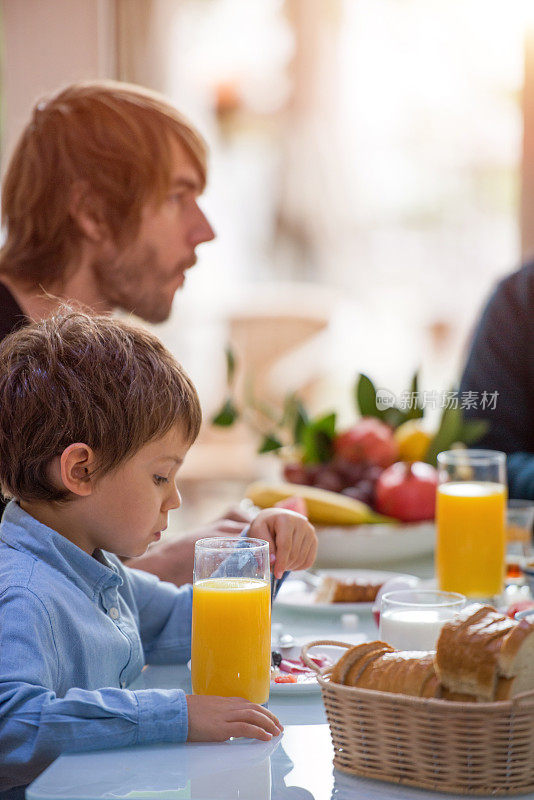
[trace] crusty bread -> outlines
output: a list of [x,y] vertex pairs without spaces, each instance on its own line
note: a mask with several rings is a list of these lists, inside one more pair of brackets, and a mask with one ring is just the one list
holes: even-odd
[[[498,698],[510,697],[534,687],[534,625],[524,620],[520,622],[507,618],[490,607],[473,604],[465,609],[456,619],[445,624],[437,643],[436,668],[440,681],[451,693],[474,695],[479,701],[491,701]],[[511,684],[502,684],[501,678],[515,678]]]
[[503,616],[490,607],[474,604],[464,610],[456,619],[445,624],[437,643],[437,651],[396,651],[386,643],[379,641],[362,644],[349,649],[332,669],[331,681],[357,687],[422,697],[431,697],[460,702],[486,702],[507,700],[522,692],[534,690],[534,624],[523,620],[519,622]]
[[361,676],[368,666],[373,663],[375,659],[385,653],[394,650],[390,645],[383,643],[382,646],[378,646],[373,650],[365,654],[363,654],[355,660],[348,670],[345,677],[345,684],[352,686],[358,685]]
[[358,645],[347,650],[334,666],[331,673],[331,680],[336,683],[345,684],[347,675],[352,666],[357,664],[360,659],[367,655],[370,655],[378,649],[380,650],[387,649],[394,650],[384,642],[378,641],[368,643]]
[[437,692],[437,678],[433,683],[429,680],[435,677],[432,651],[395,651],[387,644],[379,642],[355,646],[344,655],[345,663],[338,670],[339,662],[331,673],[331,680],[348,685],[416,696],[421,696],[424,688],[427,688],[428,696],[435,696]]
[[382,583],[362,582],[341,579],[331,575],[323,576],[322,582],[315,596],[315,603],[339,603],[343,602],[347,603],[370,602],[374,602]]

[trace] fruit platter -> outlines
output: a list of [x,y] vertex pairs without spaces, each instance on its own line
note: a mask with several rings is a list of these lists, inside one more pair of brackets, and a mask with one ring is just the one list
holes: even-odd
[[[261,436],[259,453],[275,453],[280,457],[280,481],[256,481],[246,489],[246,498],[259,508],[280,505],[307,516],[317,528],[319,543],[316,565],[320,567],[371,567],[398,560],[433,553],[435,541],[434,517],[438,476],[435,464],[438,453],[451,447],[464,447],[472,444],[485,432],[484,423],[463,419],[461,409],[453,406],[444,408],[438,424],[432,429],[424,417],[424,406],[419,400],[417,373],[412,379],[408,396],[413,399],[408,407],[384,406],[369,376],[359,374],[355,385],[354,394],[357,418],[349,427],[340,428],[335,411],[312,417],[296,395],[288,396],[279,417],[274,410],[258,406],[249,398],[246,409],[240,409],[232,395],[227,398],[223,407],[213,421],[217,425],[230,425],[240,416],[253,421]],[[267,419],[267,428],[261,426],[262,414]]]

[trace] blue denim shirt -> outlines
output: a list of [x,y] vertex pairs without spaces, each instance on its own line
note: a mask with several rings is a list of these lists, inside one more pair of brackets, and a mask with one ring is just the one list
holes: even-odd
[[190,659],[192,586],[177,587],[144,572],[127,568],[113,555],[101,552],[99,561],[53,530],[40,523],[11,501],[6,509],[0,528],[0,792],[29,783],[60,753],[157,742],[181,742],[187,739],[188,722],[185,694],[180,690],[145,689],[133,691],[126,688],[146,664],[185,663]]

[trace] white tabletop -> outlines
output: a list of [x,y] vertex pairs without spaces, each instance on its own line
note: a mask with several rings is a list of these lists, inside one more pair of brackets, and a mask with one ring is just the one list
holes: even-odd
[[[284,734],[269,743],[241,739],[222,743],[193,743],[136,747],[61,756],[26,789],[27,800],[96,800],[128,798],[145,798],[149,800],[338,800],[419,800],[457,797],[347,775],[333,769],[333,752],[320,691],[307,694],[272,695],[268,705],[285,726]],[[371,638],[377,637],[376,627],[369,612],[360,614],[356,629],[350,630],[343,626],[339,613],[329,614],[276,609],[276,603],[272,620],[282,623],[286,631],[309,640],[323,638],[355,641],[359,633]],[[179,687],[191,692],[190,671],[184,666],[146,667],[135,686]],[[519,796],[534,799],[534,794]]]

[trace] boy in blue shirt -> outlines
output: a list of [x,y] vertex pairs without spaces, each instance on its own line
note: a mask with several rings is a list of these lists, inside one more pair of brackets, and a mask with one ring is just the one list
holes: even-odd
[[[140,556],[167,526],[167,513],[181,504],[175,478],[201,423],[199,400],[191,381],[159,340],[148,332],[108,317],[94,317],[68,310],[55,317],[17,331],[0,344],[0,483],[3,493],[10,498],[0,528],[0,792],[28,784],[60,753],[158,742],[213,741],[239,736],[268,740],[283,729],[270,710],[239,698],[185,695],[182,690],[127,689],[145,664],[184,663],[190,658],[192,586],[177,587],[122,564],[120,558]],[[314,528],[300,515],[278,509],[261,512],[250,527],[250,535],[270,542],[275,576],[312,565],[317,550]]]

